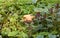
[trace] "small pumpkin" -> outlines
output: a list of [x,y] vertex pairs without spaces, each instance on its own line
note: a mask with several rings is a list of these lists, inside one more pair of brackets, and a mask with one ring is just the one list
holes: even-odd
[[34,17],[33,15],[29,14],[28,15],[24,15],[23,18],[24,22],[32,22]]

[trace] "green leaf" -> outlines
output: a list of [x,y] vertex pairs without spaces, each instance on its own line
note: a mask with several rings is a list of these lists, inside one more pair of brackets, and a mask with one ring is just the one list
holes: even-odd
[[53,34],[57,34],[59,32],[55,31],[50,32]]
[[44,38],[44,36],[43,35],[39,35],[35,38]]
[[18,31],[11,31],[13,32],[9,32],[8,35],[9,36],[16,36],[18,33]]
[[48,34],[49,38],[56,38],[56,35],[54,35],[50,34],[49,36]]
[[41,32],[38,34],[43,35],[48,35],[50,33],[48,32]]

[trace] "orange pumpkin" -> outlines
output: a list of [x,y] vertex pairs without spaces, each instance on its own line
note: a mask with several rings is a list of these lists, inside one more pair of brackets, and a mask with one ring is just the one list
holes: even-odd
[[35,17],[29,14],[28,15],[24,15],[23,18],[24,22],[32,22],[32,19]]

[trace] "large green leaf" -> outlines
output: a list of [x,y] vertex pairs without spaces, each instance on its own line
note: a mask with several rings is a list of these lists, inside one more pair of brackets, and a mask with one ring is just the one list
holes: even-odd
[[18,33],[18,31],[11,31],[13,32],[9,32],[8,35],[9,36],[16,36]]

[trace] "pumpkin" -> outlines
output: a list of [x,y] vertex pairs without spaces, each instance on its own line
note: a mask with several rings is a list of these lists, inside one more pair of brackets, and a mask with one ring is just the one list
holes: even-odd
[[24,22],[32,22],[34,20],[31,20],[35,17],[30,14],[27,15],[24,15],[23,18]]

